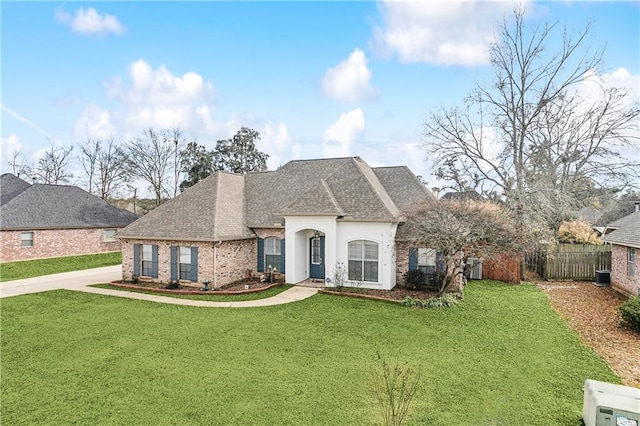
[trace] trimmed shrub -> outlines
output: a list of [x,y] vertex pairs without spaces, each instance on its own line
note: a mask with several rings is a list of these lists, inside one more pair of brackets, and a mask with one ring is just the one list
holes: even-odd
[[637,332],[640,332],[640,296],[636,296],[630,298],[618,308],[621,315],[623,323],[624,324],[632,329]]
[[404,285],[407,289],[418,290],[424,290],[427,284],[427,278],[423,271],[417,270],[409,270],[403,275],[404,281]]
[[459,299],[456,295],[450,294],[445,294],[440,297],[431,298],[427,299],[422,299],[410,297],[405,297],[402,302],[404,306],[412,307],[417,308],[448,308],[455,305],[459,303]]

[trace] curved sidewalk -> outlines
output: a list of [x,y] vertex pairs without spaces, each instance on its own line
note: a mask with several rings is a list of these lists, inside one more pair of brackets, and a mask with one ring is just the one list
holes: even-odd
[[183,299],[159,295],[137,293],[126,291],[89,287],[89,285],[114,281],[121,278],[121,265],[86,270],[62,273],[0,283],[0,298],[15,296],[59,289],[64,289],[83,292],[163,303],[188,306],[209,307],[258,307],[285,304],[305,299],[316,294],[318,290],[314,288],[296,286],[277,295],[267,298],[247,301],[219,302]]

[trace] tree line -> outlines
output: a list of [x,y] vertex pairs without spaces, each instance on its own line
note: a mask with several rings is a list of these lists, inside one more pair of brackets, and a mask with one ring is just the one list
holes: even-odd
[[[74,180],[84,186],[88,192],[105,199],[113,198],[133,189],[136,181],[145,182],[155,199],[156,206],[190,187],[218,170],[242,174],[254,171],[266,171],[268,155],[258,150],[255,143],[261,138],[259,132],[243,126],[233,137],[217,141],[214,149],[209,150],[194,140],[188,140],[180,126],[159,130],[148,128],[126,141],[118,141],[114,138],[89,138],[75,146],[61,146],[53,143],[33,166],[22,160],[19,150],[12,153],[9,162],[14,174],[35,179],[38,183],[53,184],[66,184]],[[81,171],[79,176],[73,176],[72,169],[78,163]]]

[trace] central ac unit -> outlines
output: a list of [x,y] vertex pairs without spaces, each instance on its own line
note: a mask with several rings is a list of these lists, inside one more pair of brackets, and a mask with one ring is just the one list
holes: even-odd
[[603,382],[587,379],[585,382],[583,408],[583,419],[586,426],[640,426],[640,389],[631,387]]

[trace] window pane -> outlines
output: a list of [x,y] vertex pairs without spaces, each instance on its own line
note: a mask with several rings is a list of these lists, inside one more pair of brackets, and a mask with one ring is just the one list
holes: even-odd
[[189,263],[180,263],[179,266],[179,279],[182,280],[190,280],[191,276],[191,264]]
[[379,281],[378,280],[378,262],[366,261],[364,263],[364,281],[375,282]]
[[267,271],[272,270],[275,268],[276,272],[278,270],[280,266],[281,256],[279,255],[266,255],[265,258],[265,270]]
[[33,232],[24,232],[22,233],[21,234],[21,246],[33,246]]
[[270,237],[265,240],[265,254],[272,255],[279,255],[280,253],[280,240],[276,238]]
[[152,259],[152,245],[142,245],[142,254],[141,259],[144,261],[149,261],[149,263]]
[[362,261],[356,260],[350,260],[348,263],[348,279],[350,280],[357,281],[361,281],[363,280],[362,275]]
[[362,241],[353,241],[348,243],[348,259],[351,260],[362,260],[363,256],[363,246]]
[[142,275],[145,276],[151,276],[152,274],[152,262],[143,260],[142,263]]
[[436,250],[428,248],[418,248],[418,264],[422,266],[435,266],[436,262]]
[[313,238],[311,241],[311,260],[312,264],[319,264],[321,263],[320,242],[320,238]]
[[191,263],[191,247],[179,247],[179,261],[180,263],[189,264]]
[[369,260],[376,261],[378,260],[378,244],[374,242],[368,241],[364,241],[365,255],[365,260]]

